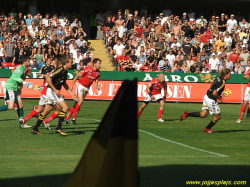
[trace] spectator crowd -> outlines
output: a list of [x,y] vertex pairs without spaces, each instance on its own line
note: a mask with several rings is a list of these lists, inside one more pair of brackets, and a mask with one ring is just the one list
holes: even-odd
[[173,14],[170,8],[166,7],[161,13],[157,14],[127,10],[123,11],[118,9],[118,12],[112,11],[107,7],[103,14],[101,10],[97,16],[104,15],[103,24],[103,28],[106,44],[114,64],[118,71],[140,71],[163,72],[194,73],[219,73],[222,69],[227,68],[231,69],[232,74],[244,74],[250,67],[250,59],[249,54],[250,46],[249,33],[250,25],[247,19],[243,15],[230,13],[225,9],[218,13],[212,12],[210,17],[206,17],[201,13],[198,15],[190,9],[181,15]]
[[31,14],[23,15],[22,11],[17,14],[14,9],[10,12],[6,14],[3,10],[0,14],[0,59],[1,67],[6,69],[8,68],[12,68],[19,64],[22,57],[27,56],[31,58],[31,69],[39,69],[49,61],[53,64],[55,64],[56,59],[61,57],[68,56],[74,59],[74,64],[73,69],[78,69],[80,70],[87,66],[89,62],[93,61],[94,57],[91,52],[91,48],[87,45],[85,38],[87,35],[83,29],[81,23],[79,20],[79,15],[75,12],[71,14],[61,12],[61,16],[56,13],[50,14],[48,13],[42,16],[39,12],[33,17]]

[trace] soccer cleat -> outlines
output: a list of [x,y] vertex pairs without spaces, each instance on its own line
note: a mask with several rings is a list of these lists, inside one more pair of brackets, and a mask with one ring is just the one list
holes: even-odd
[[248,120],[250,117],[250,113],[247,113],[247,116],[246,116]]
[[236,122],[238,123],[241,123],[242,120],[238,119],[237,120]]
[[204,132],[209,133],[213,133],[215,132],[211,129],[208,129],[204,128]]
[[165,121],[161,118],[156,121],[160,122],[164,122]]
[[30,126],[25,123],[26,124],[23,124],[21,128],[23,129],[27,128],[31,128],[33,126]]
[[71,124],[76,125],[76,121],[77,120],[73,119],[71,120]]
[[56,129],[56,131],[55,132],[63,136],[67,136],[67,134],[61,129]]
[[50,124],[48,123],[43,122],[45,128],[49,130],[51,130]]
[[20,128],[23,128],[24,124],[24,119],[20,118],[19,120],[19,124]]
[[69,124],[68,120],[65,120],[64,123],[68,125]]
[[181,121],[182,121],[188,117],[189,113],[189,112],[186,111],[181,115],[180,120]]
[[31,133],[34,134],[39,135],[43,135],[38,131],[32,130]]

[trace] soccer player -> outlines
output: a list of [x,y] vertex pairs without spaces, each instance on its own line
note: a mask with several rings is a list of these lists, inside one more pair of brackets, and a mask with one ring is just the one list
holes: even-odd
[[203,103],[202,112],[195,112],[189,113],[191,112],[186,111],[181,115],[180,120],[181,121],[187,118],[188,117],[196,117],[205,118],[208,116],[208,112],[210,112],[211,116],[213,113],[214,117],[213,118],[208,125],[204,128],[204,132],[209,133],[213,133],[212,127],[221,119],[220,108],[218,103],[217,100],[221,103],[223,102],[222,94],[225,87],[225,82],[231,78],[231,74],[230,69],[226,68],[224,69],[223,69],[220,76],[216,77],[207,93],[204,97]]
[[85,98],[88,93],[90,87],[93,82],[95,82],[95,88],[99,91],[100,89],[98,85],[98,82],[100,78],[100,74],[101,62],[102,62],[99,58],[95,58],[93,61],[93,66],[91,67],[84,68],[82,71],[77,74],[72,83],[71,90],[73,89],[74,83],[79,79],[77,78],[81,77],[79,81],[78,82],[77,89],[76,89],[78,97],[78,102],[75,102],[74,106],[71,108],[66,118],[65,119],[65,124],[68,124],[68,120],[73,114],[73,118],[71,122],[72,124],[76,124],[76,118],[82,104]]
[[66,84],[68,70],[67,72],[67,70],[71,68],[73,64],[73,62],[68,60],[68,58],[64,58],[63,60],[58,60],[58,63],[63,65],[62,66],[57,68],[55,71],[48,75],[45,75],[46,80],[48,84],[49,85],[45,87],[42,92],[42,95],[45,99],[47,103],[44,110],[39,116],[36,124],[32,130],[31,134],[35,134],[42,135],[39,131],[38,129],[41,124],[44,120],[44,117],[49,113],[52,108],[51,104],[49,103],[54,103],[58,105],[58,110],[60,111],[58,125],[55,132],[61,134],[59,135],[67,136],[67,135],[62,129],[62,122],[64,121],[66,113],[68,109],[68,105],[67,104],[64,100],[62,94],[61,96],[60,91],[62,86],[71,94],[74,99],[76,96],[69,88],[67,82]]
[[[241,108],[240,115],[239,119],[235,122],[240,123],[241,123],[242,119],[248,104],[250,101],[250,79],[247,85],[247,88],[246,88],[244,96],[244,100],[243,104]],[[250,68],[246,73],[243,78],[245,79],[249,79],[250,72]],[[249,119],[250,117],[250,104],[248,107],[247,115],[247,119]]]
[[[148,94],[145,99],[143,103],[139,109],[138,114],[138,119],[139,119],[144,109],[148,104],[150,101],[155,100],[160,104],[160,107],[158,113],[158,122],[164,122],[164,120],[162,118],[163,113],[164,109],[165,102],[167,91],[167,84],[165,81],[165,75],[161,73],[158,78],[156,78],[152,79],[147,87],[147,90]],[[164,94],[162,97],[161,90],[164,89]]]
[[[33,117],[37,115],[42,112],[43,112],[44,108],[45,108],[46,102],[45,98],[41,95],[38,106],[34,107],[34,110],[29,113],[24,119],[23,121],[20,121],[20,123],[25,123]],[[54,66],[51,65],[51,59],[49,58],[46,63],[40,70],[38,74],[38,76],[43,76],[44,78],[44,80],[42,88],[43,89],[45,85],[46,87],[47,81],[46,83],[45,75],[46,75],[51,72],[55,69]],[[56,111],[48,118],[51,119],[51,116],[56,118],[59,114],[59,113],[60,112]],[[45,127],[50,130],[51,129],[47,119],[44,121],[48,123],[44,123]]]
[[[19,66],[16,67],[16,68],[7,82],[4,87],[6,90],[4,99],[7,101],[7,105],[4,105],[0,106],[0,111],[13,110],[16,102],[18,105],[18,111],[19,121],[23,120],[23,116],[24,112],[23,107],[23,103],[20,96],[21,94],[21,90],[24,84],[25,85],[28,87],[31,85],[33,84],[25,81],[24,81],[27,74],[26,70],[30,65],[30,58],[28,57],[23,57],[21,60],[23,64]],[[30,128],[30,126],[28,126],[24,124],[25,125],[20,125],[20,128]]]

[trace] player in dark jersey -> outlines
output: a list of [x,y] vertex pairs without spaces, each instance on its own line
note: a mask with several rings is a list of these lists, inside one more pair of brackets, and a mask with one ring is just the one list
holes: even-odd
[[230,69],[227,68],[222,70],[221,76],[217,77],[213,82],[210,88],[207,92],[207,93],[204,97],[203,103],[202,112],[195,112],[189,113],[191,112],[186,111],[181,115],[180,120],[181,121],[187,118],[188,117],[195,117],[206,118],[208,114],[208,112],[212,115],[213,113],[214,117],[211,121],[204,129],[205,132],[208,133],[213,133],[212,127],[221,119],[220,108],[218,104],[217,99],[221,104],[223,101],[222,94],[225,87],[225,82],[231,78],[231,74]]
[[[58,63],[63,65],[62,66],[57,68],[55,71],[48,75],[45,75],[46,80],[48,84],[48,86],[42,91],[42,95],[46,100],[46,101],[50,103],[56,104],[58,105],[58,109],[60,112],[58,125],[56,129],[56,133],[58,133],[64,136],[68,135],[62,130],[62,124],[65,118],[66,113],[68,110],[68,106],[66,102],[64,101],[63,97],[60,93],[61,87],[63,86],[72,96],[72,97],[76,99],[76,95],[69,89],[69,87],[66,82],[67,78],[67,74],[68,72],[67,70],[71,68],[73,64],[73,62],[68,60],[67,58],[66,58],[62,60],[58,60]],[[36,124],[32,130],[32,133],[35,134],[42,135],[39,131],[38,129],[42,122],[43,122],[44,118],[50,111],[52,107],[51,104],[46,104],[44,111],[39,115],[38,119]]]

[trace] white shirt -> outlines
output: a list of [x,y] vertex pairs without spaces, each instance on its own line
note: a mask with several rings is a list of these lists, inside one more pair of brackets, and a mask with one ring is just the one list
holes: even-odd
[[0,48],[0,57],[3,57],[4,56],[3,49],[4,51],[4,47]]
[[118,46],[117,44],[113,46],[115,47],[112,49],[116,50],[117,55],[120,56],[122,55],[122,52],[125,47],[123,44],[121,44]]
[[171,48],[174,48],[174,46],[177,46],[177,49],[178,51],[181,46],[181,44],[177,42],[178,43],[173,43],[171,44]]
[[74,54],[73,55],[73,59],[74,57],[76,60],[77,54],[77,49],[70,49],[70,53]]
[[[102,26],[103,26],[104,22],[104,14],[102,14],[98,13],[95,18],[98,19],[97,21],[96,20],[97,24],[98,24]],[[100,20],[99,22],[98,20],[99,20]]]
[[232,42],[232,38],[230,36],[228,37],[224,37],[224,41],[226,42],[226,47],[229,46],[231,46]]
[[210,60],[209,58],[209,64],[211,68],[211,70],[216,70],[217,71],[219,63],[219,62],[218,58],[213,59],[212,57]]
[[80,62],[83,58],[81,54],[80,54],[78,58],[76,54],[75,61],[76,65],[77,64],[81,63]]
[[118,29],[120,39],[121,37],[122,39],[123,33],[127,32],[127,27],[120,26]]
[[175,57],[175,55],[171,54],[173,55],[168,54],[167,56],[166,54],[166,58],[169,62],[169,65],[172,66],[174,65]]
[[139,71],[140,69],[143,65],[143,64],[139,62],[139,64],[135,63],[134,65],[135,69],[135,71]]
[[194,61],[192,60],[188,60],[186,61],[187,63],[188,68],[190,68],[190,66],[194,64]]
[[237,27],[237,21],[235,19],[231,20],[233,19],[229,19],[227,22],[228,30],[231,34],[231,30],[235,28],[236,25]]
[[226,63],[226,68],[231,68],[229,67],[233,66],[233,62],[231,61],[225,61]]

